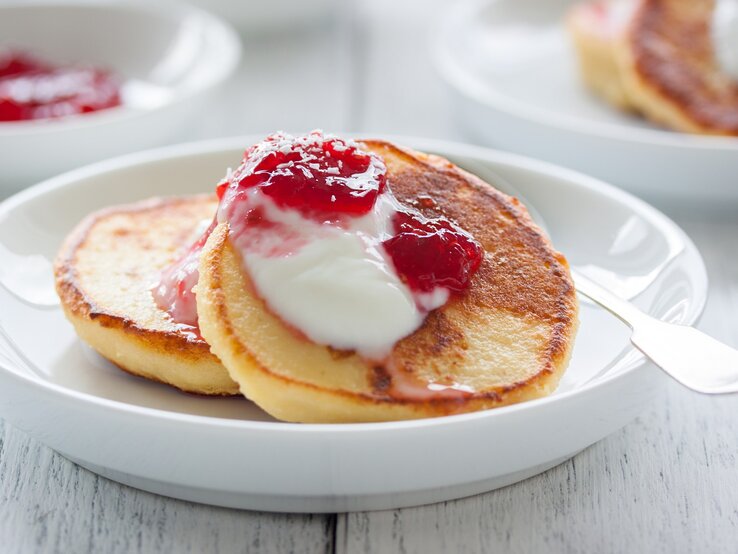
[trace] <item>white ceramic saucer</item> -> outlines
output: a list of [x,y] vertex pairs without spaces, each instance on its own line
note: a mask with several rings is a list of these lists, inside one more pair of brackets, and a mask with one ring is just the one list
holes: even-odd
[[[211,399],[187,395],[121,372],[82,345],[54,302],[49,264],[66,233],[90,210],[156,195],[181,195],[211,190],[228,167],[235,167],[251,139],[241,139],[182,146],[128,156],[68,173],[23,192],[0,205],[0,415],[69,458],[102,475],[133,486],[171,496],[227,506],[275,511],[324,512],[389,508],[441,501],[482,492],[523,479],[553,466],[626,424],[653,400],[665,378],[629,346],[626,328],[594,305],[582,302],[581,326],[571,364],[558,391],[548,398],[490,411],[421,421],[336,425],[302,425],[276,422],[245,399]],[[632,299],[647,312],[672,321],[692,324],[702,311],[707,285],[704,267],[696,249],[684,233],[662,214],[626,193],[584,175],[525,158],[474,147],[401,138],[402,143],[443,155],[484,176],[497,175],[516,188],[535,206],[556,245],[572,263]]]
[[474,138],[488,145],[554,162],[583,171],[650,198],[718,202],[738,200],[738,138],[689,135],[661,129],[637,117],[624,114],[595,97],[585,89],[579,76],[573,49],[563,25],[564,14],[573,0],[472,0],[451,4],[442,18],[432,44],[438,69],[450,88],[460,120]]

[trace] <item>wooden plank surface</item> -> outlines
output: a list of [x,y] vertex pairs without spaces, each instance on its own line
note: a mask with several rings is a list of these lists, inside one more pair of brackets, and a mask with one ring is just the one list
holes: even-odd
[[[666,394],[636,421],[553,470],[518,484],[476,497],[414,509],[332,516],[273,515],[216,508],[164,498],[119,485],[81,469],[20,432],[0,423],[0,553],[52,552],[424,552],[737,552],[738,539],[738,399],[701,397],[669,383]],[[268,132],[278,128],[301,131],[315,127],[460,139],[442,86],[435,74],[427,50],[430,17],[444,4],[439,0],[377,0],[346,5],[337,19],[309,32],[284,34],[276,40],[248,37],[240,73],[207,117],[198,117],[186,139]],[[708,265],[712,289],[701,328],[738,347],[738,215],[681,211],[674,214],[700,247]]]
[[299,552],[318,554],[333,552],[335,515],[319,515],[266,514],[205,506],[158,496],[109,481],[79,467],[22,433],[0,423],[0,551],[4,553],[134,553],[166,552],[219,553],[251,552],[268,553]]

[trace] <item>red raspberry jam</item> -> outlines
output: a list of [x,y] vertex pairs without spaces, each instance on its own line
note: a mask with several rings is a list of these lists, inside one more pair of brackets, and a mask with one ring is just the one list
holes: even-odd
[[0,78],[36,72],[47,71],[52,68],[49,65],[25,53],[14,51],[0,52]]
[[119,82],[108,72],[97,68],[85,67],[68,67],[54,66],[24,53],[12,51],[0,54],[0,121],[17,121],[56,118],[97,111],[121,105]]
[[392,217],[395,235],[382,244],[389,255],[400,278],[414,291],[424,293],[431,292],[437,287],[442,287],[455,292],[463,292],[468,286],[471,278],[478,268],[483,257],[483,248],[470,235],[445,218],[426,219],[418,214],[399,211]]
[[321,133],[315,132],[304,137],[292,138],[279,134],[273,135],[246,151],[244,162],[229,181],[241,190],[260,187],[263,193],[271,198],[278,207],[298,210],[303,216],[321,221],[338,219],[343,216],[359,216],[368,213],[372,208],[378,195],[384,190],[386,168],[379,157],[360,150],[357,146],[338,138],[324,137]]

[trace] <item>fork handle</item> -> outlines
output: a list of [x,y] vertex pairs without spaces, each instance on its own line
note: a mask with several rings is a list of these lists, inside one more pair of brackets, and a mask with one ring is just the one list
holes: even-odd
[[612,313],[632,328],[631,342],[646,356],[671,377],[692,390],[710,394],[738,393],[738,350],[727,345],[692,327],[664,322],[644,313],[631,303],[612,293],[578,272],[572,272],[577,290]]

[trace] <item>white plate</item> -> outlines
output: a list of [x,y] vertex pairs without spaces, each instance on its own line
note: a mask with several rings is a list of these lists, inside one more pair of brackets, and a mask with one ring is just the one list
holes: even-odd
[[123,78],[123,106],[90,114],[55,120],[14,122],[0,122],[0,198],[31,183],[69,169],[116,155],[162,144],[187,128],[198,108],[236,68],[240,55],[240,41],[227,24],[204,11],[181,4],[135,1],[96,4],[82,0],[68,2],[32,3],[0,6],[0,46],[23,49],[56,63],[90,63],[112,70]]
[[738,200],[738,138],[689,135],[657,128],[639,118],[622,113],[590,94],[584,87],[579,76],[574,53],[563,24],[563,17],[572,0],[475,0],[453,5],[443,16],[433,43],[437,68],[452,91],[459,117],[468,131],[482,143],[575,168],[652,198],[695,199],[713,201]]
[[[81,344],[57,307],[45,306],[53,297],[49,264],[65,234],[89,211],[113,204],[133,201],[154,195],[186,194],[210,190],[228,167],[235,167],[251,138],[176,147],[128,156],[65,174],[19,194],[0,205],[0,323],[4,339],[0,344],[0,410],[6,420],[87,468],[118,481],[158,493],[208,503],[263,510],[322,512],[387,508],[435,502],[491,490],[550,468],[627,423],[652,401],[664,378],[629,346],[627,328],[595,306],[582,302],[581,326],[571,364],[557,392],[547,398],[491,411],[419,421],[338,425],[302,425],[276,422],[245,399],[211,399],[186,395],[117,370]],[[648,312],[671,321],[693,323],[703,308],[707,285],[703,262],[689,238],[666,217],[632,196],[584,175],[518,156],[460,145],[407,139],[401,142],[447,156],[474,172],[500,175],[537,208],[555,243],[574,264],[619,290]]]

